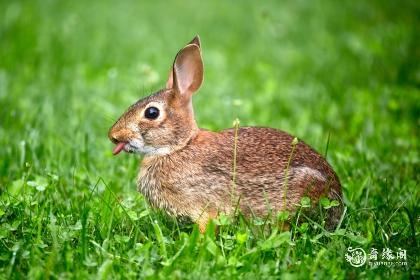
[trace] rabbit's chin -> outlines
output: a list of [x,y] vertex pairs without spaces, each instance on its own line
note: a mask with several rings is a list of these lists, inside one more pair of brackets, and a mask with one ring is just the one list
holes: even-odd
[[131,153],[136,153],[145,155],[150,156],[160,156],[169,154],[172,150],[170,148],[166,146],[160,147],[156,147],[148,146],[144,145],[144,141],[141,139],[132,139],[125,145],[124,150]]

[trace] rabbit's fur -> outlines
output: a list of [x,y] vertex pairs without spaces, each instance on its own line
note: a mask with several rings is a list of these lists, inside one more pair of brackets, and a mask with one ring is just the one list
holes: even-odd
[[[324,158],[302,141],[292,144],[294,137],[284,132],[272,128],[250,127],[243,127],[214,132],[198,128],[194,116],[191,98],[203,81],[203,67],[199,37],[195,37],[187,46],[180,50],[176,57],[165,88],[158,92],[137,102],[125,112],[109,131],[109,138],[117,145],[114,154],[123,149],[128,152],[140,153],[144,155],[138,178],[138,189],[154,207],[163,209],[171,215],[190,218],[199,224],[200,231],[204,231],[209,219],[217,217],[218,213],[233,214],[237,206],[246,215],[262,216],[275,211],[287,210],[293,212],[299,204],[302,197],[307,195],[314,203],[322,196],[341,201],[342,194],[339,179]],[[328,209],[327,225],[331,228],[337,224],[342,212],[342,206]],[[146,110],[153,106],[160,112],[156,119],[146,119]]]

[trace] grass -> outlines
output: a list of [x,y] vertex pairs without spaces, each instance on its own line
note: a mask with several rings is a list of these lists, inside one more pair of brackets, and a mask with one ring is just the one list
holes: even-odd
[[[419,225],[419,166],[420,84],[418,27],[419,4],[415,1],[267,1],[263,3],[220,1],[202,3],[197,1],[153,1],[142,3],[135,1],[20,1],[0,1],[0,279],[35,278],[135,278],[190,279],[280,278],[348,279],[371,278],[414,279],[419,277],[418,243]],[[266,222],[256,219],[250,222],[240,218],[233,221],[226,217],[219,218],[220,232],[216,236],[211,229],[204,235],[200,235],[196,225],[183,224],[150,207],[137,192],[135,182],[139,159],[134,155],[111,156],[112,145],[106,136],[107,130],[121,113],[134,101],[162,87],[176,51],[197,34],[201,35],[206,74],[204,85],[193,101],[200,127],[217,130],[231,126],[233,120],[239,118],[242,125],[270,126],[290,132],[322,152],[328,149],[327,157],[341,179],[347,209],[340,228],[333,232],[327,232],[314,222],[300,214],[301,223],[284,232],[270,229]],[[384,248],[407,250],[407,266],[352,267],[345,259],[348,247],[375,248],[381,253]]]

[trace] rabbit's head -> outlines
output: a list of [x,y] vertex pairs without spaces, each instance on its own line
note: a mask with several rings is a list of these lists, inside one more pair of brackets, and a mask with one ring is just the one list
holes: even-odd
[[149,155],[161,155],[168,154],[173,151],[182,148],[198,131],[194,116],[192,105],[192,94],[197,91],[201,85],[203,80],[203,64],[201,55],[200,42],[198,35],[188,44],[184,48],[180,50],[176,56],[166,84],[166,88],[145,98],[140,100],[131,106],[127,110],[110,129],[108,135],[111,141],[117,145],[112,153],[117,154],[122,150]]

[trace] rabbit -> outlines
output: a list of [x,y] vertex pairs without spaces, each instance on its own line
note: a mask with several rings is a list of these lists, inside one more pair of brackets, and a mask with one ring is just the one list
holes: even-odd
[[[203,64],[200,39],[197,35],[193,40],[180,50],[176,56],[166,84],[165,88],[131,105],[109,130],[109,139],[116,145],[112,154],[117,155],[123,150],[129,153],[138,153],[143,155],[137,182],[139,191],[153,207],[162,209],[170,215],[180,218],[186,218],[198,224],[200,232],[205,232],[208,222],[220,214],[233,215],[238,208],[245,216],[262,216],[287,210],[291,213],[295,212],[303,196],[309,196],[313,204],[323,196],[340,201],[342,200],[341,184],[335,172],[323,157],[302,141],[294,142],[294,137],[285,132],[273,128],[255,127],[238,127],[217,132],[198,128],[194,115],[192,97],[199,89],[203,81]],[[339,223],[343,206],[329,208],[326,224],[330,229]]]

